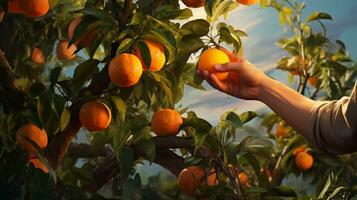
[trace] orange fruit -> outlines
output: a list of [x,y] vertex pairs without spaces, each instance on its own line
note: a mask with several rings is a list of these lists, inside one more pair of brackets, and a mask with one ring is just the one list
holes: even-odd
[[151,121],[151,126],[154,133],[159,136],[176,136],[179,131],[180,127],[183,122],[183,120],[180,114],[176,110],[170,109],[160,109],[153,114]]
[[41,170],[45,173],[49,173],[49,171],[47,167],[42,163],[42,161],[37,158],[29,158],[29,163],[31,163],[36,169],[40,169]]
[[306,145],[302,145],[298,147],[293,150],[293,155],[296,156],[300,153],[305,152],[306,152],[307,148],[307,146]]
[[250,183],[248,175],[244,172],[240,172],[238,176],[239,183],[244,186],[249,187],[250,185]]
[[289,130],[283,126],[283,125],[279,123],[276,128],[276,137],[284,137],[288,136],[289,132]]
[[229,58],[230,62],[238,62],[239,60],[237,56],[238,55],[236,55],[231,51],[223,47],[219,47],[219,50],[224,51],[222,52],[226,53]]
[[308,79],[309,84],[314,87],[316,87],[317,86],[318,78],[315,76],[311,77]]
[[30,154],[34,154],[36,151],[36,149],[31,142],[27,141],[30,140],[35,143],[38,147],[42,149],[46,148],[48,141],[47,135],[45,131],[45,130],[38,128],[36,125],[29,123],[20,128],[17,132],[16,137],[18,143],[22,149],[27,150]]
[[256,3],[258,1],[256,0],[237,0],[238,3],[245,5],[252,5]]
[[[77,45],[79,45],[85,47],[90,47],[94,40],[96,36],[96,31],[92,29],[87,31],[74,43]],[[70,40],[72,39],[76,28],[80,23],[81,21],[81,17],[75,17],[71,22],[68,28],[68,36]]]
[[32,17],[39,17],[44,16],[48,12],[50,7],[49,2],[49,0],[20,0],[21,4],[20,4],[24,14],[27,16]]
[[196,8],[204,6],[205,2],[205,0],[182,0],[182,1],[187,7]]
[[145,70],[149,69],[151,71],[158,71],[162,69],[166,61],[165,53],[164,52],[164,48],[160,43],[150,40],[144,40],[144,42],[147,46],[149,49],[151,58],[151,62],[150,67],[147,67],[143,61],[140,50],[137,48],[134,49],[134,54],[140,59]]
[[313,164],[313,158],[309,153],[305,152],[302,152],[298,154],[297,155],[295,159],[296,166],[300,169],[300,170],[305,171],[311,168]]
[[141,77],[143,69],[142,66],[141,62],[138,57],[132,54],[124,53],[123,53],[111,60],[110,64],[109,65],[108,73],[111,80],[114,84],[120,87],[130,87],[138,83]]
[[215,170],[211,170],[211,171],[208,175],[207,180],[207,184],[208,186],[212,186],[218,183],[216,171],[215,173]]
[[225,79],[228,75],[228,73],[227,72],[221,73],[217,73],[214,67],[217,64],[225,64],[230,62],[230,60],[227,54],[223,51],[215,48],[211,48],[204,51],[203,52],[200,56],[198,62],[198,69],[202,71],[207,71],[211,73],[215,73],[218,79],[222,80]]
[[21,4],[20,0],[10,0],[12,1],[8,1],[8,12],[11,13],[17,14],[22,13],[23,13],[23,9],[21,8]]
[[70,47],[68,41],[61,41],[58,43],[57,50],[57,57],[62,60],[71,60],[75,58],[77,56],[74,54],[77,49],[76,45],[72,44]]
[[181,192],[186,195],[189,196],[195,196],[196,191],[200,185],[202,181],[202,180],[205,176],[205,173],[203,169],[199,167],[195,166],[191,166],[182,170],[179,175],[178,180],[178,186]]
[[80,108],[79,114],[79,118],[82,126],[88,130],[93,132],[96,131],[101,131],[107,128],[109,125],[111,121],[111,112],[108,106],[105,104],[101,102],[97,101],[90,101],[86,103]]
[[45,58],[43,53],[42,50],[36,47],[35,47],[32,52],[31,56],[31,60],[36,63],[39,64],[44,64],[45,62]]

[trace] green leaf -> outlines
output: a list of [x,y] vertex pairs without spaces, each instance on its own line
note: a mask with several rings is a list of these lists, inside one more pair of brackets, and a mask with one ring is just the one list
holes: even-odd
[[258,114],[252,111],[248,111],[246,112],[245,112],[239,115],[239,117],[241,121],[242,124],[244,124],[257,117],[258,115]]
[[314,13],[310,15],[307,19],[307,22],[310,22],[318,20],[332,20],[332,18],[329,14],[322,12],[314,12]]
[[135,42],[134,40],[130,38],[126,38],[125,40],[121,42],[116,52],[116,54],[117,56],[121,54],[122,53],[127,52]]
[[213,0],[212,11],[212,15],[208,15],[207,18],[209,22],[214,22],[218,20],[221,15],[222,17],[222,15],[226,18],[229,12],[238,7],[238,3],[235,1],[229,0],[223,1],[217,0]]
[[74,72],[72,83],[73,83],[73,90],[76,91],[77,91],[82,88],[83,84],[91,78],[94,73],[98,71],[97,65],[101,62],[100,61],[93,59],[91,59],[84,62],[77,66]]
[[230,124],[237,128],[242,127],[242,125],[243,125],[241,120],[239,116],[234,112],[229,112],[226,117],[225,120],[228,120],[226,121],[230,122]]
[[37,102],[37,112],[42,125],[42,127],[46,127],[47,123],[49,120],[49,116],[51,116],[52,112],[52,102],[51,98],[52,96],[49,92],[45,92],[41,94]]
[[57,82],[61,72],[62,68],[58,67],[54,68],[52,71],[51,69],[50,76],[50,81],[52,86],[54,86],[55,83],[56,85],[56,81]]
[[180,31],[182,35],[187,35],[194,34],[201,37],[206,35],[209,33],[210,25],[206,20],[202,19],[198,19],[189,22],[185,24],[181,27]]
[[141,56],[145,65],[145,66],[149,68],[151,65],[151,58],[152,60],[150,50],[146,43],[144,41],[140,40],[138,41],[137,41],[135,46],[139,49],[140,53]]
[[127,106],[125,102],[121,97],[117,96],[112,96],[112,100],[115,106],[117,113],[118,115],[119,113],[119,117],[120,121],[124,123],[126,115]]
[[70,110],[68,108],[64,108],[64,110],[62,112],[60,119],[60,131],[63,131],[67,126],[70,120]]
[[[170,64],[173,60],[174,62],[176,49],[173,45],[176,41],[170,41],[170,39],[163,33],[159,30],[152,30],[148,32],[147,32],[142,35],[142,38],[152,40],[157,42],[163,45],[167,51],[168,55],[167,60],[167,64]],[[171,43],[172,42],[174,43]]]
[[142,149],[145,155],[145,158],[151,163],[153,161],[154,161],[156,154],[156,148],[154,142],[150,139],[141,139],[136,145]]
[[128,177],[132,171],[134,162],[134,152],[132,148],[126,147],[124,148],[123,148],[119,155],[120,169],[121,175],[122,175],[124,179]]

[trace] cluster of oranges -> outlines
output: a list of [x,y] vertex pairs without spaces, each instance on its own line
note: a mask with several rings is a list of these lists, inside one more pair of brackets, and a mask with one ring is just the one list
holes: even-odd
[[8,1],[8,12],[11,13],[23,14],[30,17],[40,17],[46,15],[50,8],[49,0],[12,0]]
[[[194,197],[198,188],[202,185],[213,186],[217,184],[218,184],[217,174],[214,169],[209,172],[210,173],[206,173],[204,169],[200,167],[196,166],[189,166],[181,171],[178,178],[178,186],[181,192],[186,195]],[[240,185],[247,187],[250,187],[250,183],[249,178],[247,174],[243,172],[238,173],[238,170],[234,167],[230,165],[229,168],[230,173],[235,177],[237,182],[239,181]]]
[[[194,8],[198,8],[204,6],[205,2],[205,0],[182,0],[183,3],[188,7]],[[247,6],[255,4],[258,1],[256,0],[235,0],[240,4],[247,5]]]
[[305,144],[294,149],[293,154],[295,157],[295,163],[298,168],[303,171],[309,170],[313,165],[314,160],[313,159],[312,155],[311,155],[307,152],[307,148]]

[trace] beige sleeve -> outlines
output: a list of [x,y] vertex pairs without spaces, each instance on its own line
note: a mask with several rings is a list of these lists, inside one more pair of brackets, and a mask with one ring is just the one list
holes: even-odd
[[333,154],[340,154],[349,153],[357,151],[357,82],[356,82],[350,97],[344,97],[340,100],[328,102],[319,102],[313,107],[311,112],[310,119],[309,137],[312,142],[318,147],[322,150],[326,151]]

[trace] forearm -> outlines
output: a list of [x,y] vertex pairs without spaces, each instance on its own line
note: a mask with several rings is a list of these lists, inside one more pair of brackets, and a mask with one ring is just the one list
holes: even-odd
[[294,90],[283,84],[268,77],[267,79],[260,88],[259,95],[259,100],[266,104],[268,106],[287,123],[300,133],[307,137],[311,129],[310,125],[311,123],[309,117],[312,109],[316,102],[302,95]]

